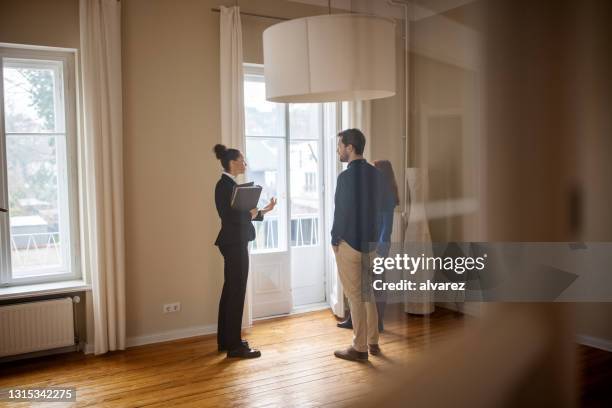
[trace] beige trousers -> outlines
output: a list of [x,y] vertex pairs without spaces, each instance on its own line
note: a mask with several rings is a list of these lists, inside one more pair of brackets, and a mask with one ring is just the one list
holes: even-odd
[[358,351],[363,352],[368,352],[367,344],[378,344],[379,336],[377,311],[374,296],[372,291],[370,291],[369,300],[365,302],[362,297],[362,253],[354,249],[342,240],[339,245],[338,250],[335,254],[339,277],[350,306],[353,328],[353,348]]

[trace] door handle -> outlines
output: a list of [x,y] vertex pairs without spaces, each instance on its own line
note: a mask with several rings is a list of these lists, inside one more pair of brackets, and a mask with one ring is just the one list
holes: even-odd
[[4,208],[0,208],[0,212],[8,212],[8,210]]

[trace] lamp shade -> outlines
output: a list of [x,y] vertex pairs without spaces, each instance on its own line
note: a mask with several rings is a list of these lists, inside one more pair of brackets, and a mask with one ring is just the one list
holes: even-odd
[[356,14],[332,14],[296,19],[280,23],[267,28],[263,34],[264,56],[264,71],[266,86],[266,99],[274,102],[301,103],[375,99],[393,96],[395,92],[395,26],[392,20],[380,17]]

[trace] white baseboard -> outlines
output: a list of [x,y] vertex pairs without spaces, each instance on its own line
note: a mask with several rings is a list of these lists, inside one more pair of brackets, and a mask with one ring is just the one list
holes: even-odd
[[[217,330],[217,324],[213,324],[211,325],[196,326],[183,329],[180,329],[140,336],[129,337],[126,342],[127,348],[132,347],[163,342],[198,336],[215,334]],[[298,308],[291,312],[291,314],[297,314],[329,308],[329,305],[325,303],[320,303]],[[85,347],[85,353],[90,354],[94,352],[94,346],[87,344]],[[250,327],[248,325],[243,325],[243,329]],[[272,316],[269,318],[280,317],[278,316]],[[264,320],[262,319],[252,319],[255,320]]]
[[217,325],[209,325],[197,326],[181,329],[162,332],[141,336],[128,337],[126,344],[128,348],[131,347],[162,342],[175,340],[192,337],[212,334],[216,333]]
[[603,350],[605,351],[612,352],[612,341],[605,339],[600,338],[586,335],[580,335],[580,334],[576,336],[576,342],[579,344]]
[[294,307],[289,313],[286,313],[257,318],[254,318],[253,321],[260,321],[274,319],[276,318],[289,316],[312,312],[321,310],[330,309],[330,305],[324,301],[320,303],[316,303],[303,306]]
[[302,306],[294,307],[290,313],[290,315],[305,313],[316,311],[324,310],[326,309],[330,309],[330,305],[326,302],[322,302],[318,303],[310,304]]

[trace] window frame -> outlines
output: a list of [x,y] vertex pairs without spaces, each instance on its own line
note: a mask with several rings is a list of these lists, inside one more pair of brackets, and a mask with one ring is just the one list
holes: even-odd
[[[283,103],[285,132],[283,136],[261,135],[248,135],[246,129],[246,122],[244,134],[246,143],[249,139],[254,140],[276,139],[283,140],[285,145],[285,150],[286,178],[286,188],[287,204],[286,215],[288,220],[285,233],[286,237],[281,246],[274,248],[270,248],[252,249],[252,255],[277,253],[289,251],[292,248],[301,248],[318,245],[324,241],[323,227],[325,224],[325,219],[326,207],[320,209],[321,216],[318,221],[317,239],[317,243],[312,245],[292,245],[292,221],[297,219],[299,223],[299,218],[292,218],[291,207],[289,198],[291,194],[291,182],[289,173],[291,144],[294,142],[316,142],[318,146],[318,150],[322,157],[324,156],[325,144],[325,103],[313,103],[318,108],[319,122],[318,124],[321,137],[315,139],[307,137],[297,137],[292,135],[291,128],[291,103]],[[265,69],[263,65],[250,63],[243,63],[243,84],[248,81],[247,77],[260,77],[263,81]],[[324,175],[325,170],[322,165],[319,170],[321,189],[318,193],[321,197],[320,205],[326,206],[324,197],[326,189]],[[343,110],[341,102],[334,102],[335,115],[341,115]],[[315,181],[315,190],[318,184]],[[281,238],[279,232],[279,244]]]
[[[283,161],[284,165],[284,173],[282,177],[286,177],[287,168],[289,165],[288,157],[289,149],[289,123],[288,104],[283,103],[282,109],[284,122],[282,135],[251,135],[247,134],[246,125],[246,114],[245,117],[245,126],[244,130],[245,146],[245,154],[247,154],[247,142],[250,140],[254,141],[269,140],[278,140],[282,142],[284,153]],[[290,248],[290,225],[288,225],[281,231],[279,222],[277,226],[278,235],[276,248],[257,248],[251,247],[251,254],[256,255],[282,253],[287,252]],[[259,64],[243,63],[243,75],[242,82],[243,88],[248,76],[257,77],[263,80],[264,74],[264,66]],[[283,208],[278,207],[278,216],[280,221],[280,217],[285,216],[290,219],[290,209],[288,205]],[[290,180],[285,181],[287,190],[285,194],[288,198],[290,187]],[[245,100],[242,104],[246,107]],[[256,233],[260,229],[256,227]],[[247,155],[247,164],[249,160]]]
[[[78,89],[76,61],[78,57],[77,50],[73,49],[49,47],[19,46],[12,44],[0,43],[0,204],[8,206],[8,182],[5,119],[4,108],[4,58],[45,61],[56,61],[62,64],[64,111],[65,152],[59,154],[65,156],[65,165],[67,181],[67,202],[60,202],[60,206],[65,205],[67,210],[66,218],[68,223],[65,230],[69,233],[70,244],[67,251],[68,257],[66,264],[68,271],[64,273],[17,278],[13,277],[11,261],[10,218],[10,213],[3,213],[5,218],[0,221],[0,287],[17,286],[82,279],[81,257],[80,250],[80,226],[78,184],[78,155],[77,151],[78,119]],[[64,185],[58,185],[58,189],[62,189]]]

